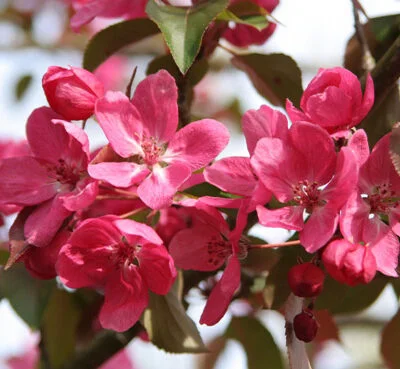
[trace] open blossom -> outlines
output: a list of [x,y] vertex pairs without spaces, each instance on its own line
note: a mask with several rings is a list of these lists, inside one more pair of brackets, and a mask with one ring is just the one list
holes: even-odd
[[[308,252],[315,252],[327,243],[336,230],[339,219],[339,211],[356,185],[358,176],[358,163],[352,150],[346,147],[342,148],[337,156],[333,141],[327,132],[318,126],[309,123],[300,122],[291,126],[287,139],[271,138],[263,138],[258,142],[251,162],[259,178],[281,203],[286,203],[282,208],[273,210],[258,206],[257,211],[260,224],[271,227],[279,227],[291,230],[299,231],[301,243]],[[305,224],[303,218],[304,210],[309,216]]]
[[25,222],[24,231],[27,242],[36,246],[46,246],[53,238],[65,219],[74,211],[84,208],[94,201],[97,193],[97,182],[88,177],[86,170],[89,159],[89,152],[88,139],[84,131],[71,123],[61,120],[59,116],[49,108],[43,107],[35,110],[30,116],[27,123],[27,138],[32,155],[5,159],[0,161],[0,204],[11,204],[21,206],[35,206]]
[[99,318],[101,325],[105,328],[117,331],[125,331],[137,322],[148,303],[149,297],[149,290],[157,294],[165,295],[169,291],[176,276],[176,272],[173,261],[156,232],[147,225],[126,219],[121,219],[115,216],[105,216],[99,218],[89,219],[81,223],[61,250],[57,264],[57,270],[61,280],[66,286],[73,288],[90,287],[103,288],[105,300],[100,312]]
[[399,207],[400,189],[400,178],[396,172],[389,156],[390,134],[385,135],[375,146],[369,156],[364,155],[368,148],[367,138],[364,131],[360,130],[349,140],[349,147],[355,151],[363,164],[360,169],[358,186],[351,195],[343,208],[340,221],[340,229],[345,239],[354,244],[367,245],[375,259],[377,270],[389,276],[397,276],[396,268],[398,263],[398,257],[400,250],[400,245],[397,237],[400,233],[400,211]]
[[[276,24],[271,22],[265,29],[259,31],[255,28],[251,26],[240,24],[236,24],[231,28],[229,28],[224,32],[223,37],[232,44],[239,47],[246,47],[250,45],[260,45],[267,41],[270,36],[272,35],[276,28]],[[279,3],[279,0],[252,0],[250,1],[263,8],[270,13],[274,10]],[[235,3],[240,2],[237,0],[232,0],[231,3]]]
[[96,76],[82,68],[73,67],[69,69],[56,66],[51,66],[43,76],[42,83],[45,94],[51,108],[56,112],[68,120],[81,120],[86,119],[93,115],[96,100],[104,95],[104,86]]
[[336,68],[325,69],[321,68],[318,73],[309,84],[302,96],[300,103],[301,110],[296,109],[288,99],[286,106],[287,111],[290,117],[293,122],[302,121],[310,122],[318,125],[324,128],[331,134],[335,134],[335,136],[346,136],[349,129],[355,126],[361,122],[370,110],[374,101],[374,91],[373,80],[368,74],[364,94],[363,96],[360,83],[354,74],[345,68],[335,67]]
[[187,270],[208,271],[218,270],[226,262],[226,266],[221,278],[214,287],[208,299],[204,310],[200,319],[200,324],[212,325],[216,324],[224,315],[227,310],[233,296],[240,285],[240,265],[239,258],[245,257],[247,252],[244,246],[239,241],[243,229],[246,222],[238,220],[238,224],[234,231],[230,231],[228,225],[222,216],[216,209],[200,203],[196,203],[196,208],[193,208],[192,215],[191,227],[179,231],[172,239],[169,245],[169,250],[177,267]]
[[170,205],[173,197],[180,186],[191,176],[192,172],[202,168],[215,158],[227,144],[229,139],[229,134],[226,128],[220,123],[211,119],[205,119],[189,124],[176,132],[178,123],[177,89],[174,79],[164,70],[146,78],[137,86],[132,102],[120,92],[108,92],[104,98],[98,100],[96,104],[95,113],[99,123],[118,157],[114,160],[89,165],[89,173],[94,178],[105,181],[117,187],[127,188],[137,184],[137,194],[146,205],[154,209],[159,209]]

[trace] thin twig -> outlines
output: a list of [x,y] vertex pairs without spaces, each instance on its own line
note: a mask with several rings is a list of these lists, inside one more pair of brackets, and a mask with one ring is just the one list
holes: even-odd
[[136,75],[137,69],[137,67],[135,67],[132,74],[126,89],[126,96],[130,99],[131,99],[132,93],[132,87],[134,79]]
[[266,249],[284,247],[291,246],[300,245],[300,241],[298,240],[294,240],[296,241],[290,241],[281,243],[269,244],[255,244],[250,246],[250,249]]

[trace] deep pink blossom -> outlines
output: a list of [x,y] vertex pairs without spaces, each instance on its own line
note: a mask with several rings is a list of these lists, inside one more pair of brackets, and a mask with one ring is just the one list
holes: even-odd
[[177,88],[174,79],[163,69],[156,74],[149,76],[137,86],[132,102],[124,95],[118,92],[108,92],[104,98],[98,100],[96,104],[96,116],[100,125],[108,139],[112,148],[120,158],[118,161],[96,163],[89,166],[89,173],[94,178],[106,181],[117,187],[127,188],[133,185],[138,185],[137,194],[145,204],[154,209],[158,209],[169,206],[172,202],[172,198],[180,186],[191,176],[192,172],[202,168],[215,158],[227,144],[229,139],[229,134],[226,128],[219,122],[209,119],[193,122],[176,132],[178,124]]
[[[257,210],[260,224],[271,227],[279,227],[291,230],[299,231],[301,242],[308,252],[315,252],[329,241],[336,230],[339,219],[339,211],[356,185],[358,177],[358,164],[354,154],[351,149],[343,147],[337,156],[333,141],[327,132],[320,127],[310,123],[298,123],[291,126],[287,139],[271,138],[263,138],[258,142],[251,162],[258,176],[263,183],[275,196],[279,202],[287,204],[281,208],[273,210],[258,206]],[[309,216],[305,225],[303,218],[304,210]]]
[[[229,28],[224,32],[223,37],[232,44],[239,47],[246,47],[253,44],[256,45],[261,45],[266,42],[269,38],[274,32],[276,28],[276,23],[270,22],[268,26],[264,29],[260,31],[255,28],[251,26],[240,24],[236,24],[231,28]],[[254,3],[263,8],[270,13],[274,10],[279,3],[279,0],[250,0]],[[240,2],[237,0],[235,0],[230,3]]]
[[103,288],[105,298],[99,317],[101,325],[105,328],[121,331],[125,331],[137,322],[148,303],[149,295],[149,290],[158,294],[165,295],[169,290],[176,276],[176,271],[172,259],[163,245],[162,241],[155,231],[147,225],[126,219],[121,219],[115,216],[106,216],[84,221],[78,226],[66,244],[62,247],[57,264],[57,270],[62,282],[69,287],[73,288],[90,287]]
[[65,0],[70,3],[71,3],[75,11],[75,13],[71,20],[70,24],[72,29],[77,32],[79,31],[81,27],[87,24],[97,17],[112,18],[118,18],[131,19],[143,17],[147,17],[145,9],[148,0],[69,0]]
[[361,122],[370,110],[374,101],[374,91],[373,80],[368,74],[364,94],[363,96],[360,83],[354,74],[348,70],[340,67],[335,68],[325,69],[321,68],[318,73],[309,84],[302,96],[300,103],[301,110],[296,109],[290,101],[287,101],[286,108],[292,122],[305,121],[319,125],[335,136],[342,136],[347,135],[348,130]]
[[81,68],[73,67],[69,69],[56,66],[51,66],[44,75],[42,81],[43,88],[47,99],[52,109],[63,117],[68,120],[81,120],[89,118],[94,112],[94,107],[96,100],[104,95],[104,86],[96,76],[89,72]]
[[369,145],[365,133],[361,131],[350,139],[349,147],[356,152],[362,165],[360,169],[358,184],[356,189],[349,198],[341,213],[340,228],[345,239],[354,244],[368,244],[371,252],[375,256],[377,270],[389,276],[397,276],[396,270],[400,248],[400,244],[395,234],[400,235],[400,211],[399,207],[400,189],[400,178],[396,172],[389,156],[390,134],[385,135],[375,146],[369,156],[365,155]]
[[218,270],[222,265],[226,263],[225,269],[220,279],[213,289],[208,299],[204,310],[200,319],[200,324],[212,325],[216,324],[224,315],[227,310],[233,296],[240,285],[240,264],[239,259],[246,256],[247,250],[244,245],[239,242],[242,231],[246,223],[244,218],[238,219],[236,229],[230,232],[228,225],[220,213],[215,209],[198,202],[192,212],[191,227],[179,231],[172,239],[169,245],[169,250],[174,260],[177,267],[187,270],[208,271]]
[[24,232],[27,242],[36,246],[46,246],[53,238],[65,219],[73,212],[86,207],[95,199],[97,192],[97,182],[88,177],[86,170],[89,159],[88,139],[85,132],[71,123],[61,120],[58,115],[48,108],[44,107],[35,110],[30,116],[27,123],[27,139],[33,156],[16,157],[0,160],[0,204],[10,204],[20,206],[36,206],[25,222]]

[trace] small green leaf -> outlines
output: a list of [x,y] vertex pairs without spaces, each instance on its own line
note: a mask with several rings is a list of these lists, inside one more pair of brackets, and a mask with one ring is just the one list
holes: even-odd
[[15,96],[17,100],[18,101],[22,100],[22,99],[25,95],[28,89],[32,82],[33,77],[29,74],[24,74],[26,75],[23,75],[19,78],[15,87]]
[[352,287],[339,283],[330,277],[326,278],[323,291],[316,300],[315,309],[328,309],[332,314],[355,313],[363,310],[370,306],[379,296],[388,282],[387,278],[378,275],[373,281],[368,284],[363,284]]
[[43,323],[42,328],[43,340],[51,367],[55,369],[60,368],[75,352],[77,328],[81,314],[81,312],[74,300],[73,294],[55,288],[51,296],[43,317]]
[[6,271],[2,270],[0,273],[0,294],[9,300],[13,308],[16,312],[27,324],[33,328],[39,328],[41,324],[43,314],[54,285],[54,280],[46,281],[32,278],[22,263],[18,263],[10,269]]
[[386,364],[388,368],[393,369],[400,369],[400,352],[399,348],[400,332],[400,311],[399,310],[395,316],[392,319],[385,327],[382,332],[381,351],[383,357]]
[[400,30],[400,14],[396,14],[392,15],[388,15],[379,17],[372,18],[369,22],[376,39],[380,42],[382,42],[389,38],[393,34],[398,34]]
[[160,28],[164,36],[166,42],[177,65],[182,73],[185,74],[193,63],[200,49],[203,35],[210,23],[227,7],[229,0],[210,0],[189,8],[182,8],[156,4],[156,0],[149,0],[146,9],[147,14]]
[[161,349],[173,353],[197,353],[208,352],[194,323],[188,316],[181,302],[182,279],[180,274],[171,290],[167,295],[163,296],[150,293],[150,297],[149,304],[142,318],[142,322],[148,333],[151,342]]
[[263,369],[267,368],[284,369],[281,354],[272,337],[268,330],[256,319],[252,317],[233,317],[225,333],[225,337],[239,341],[245,350],[247,357],[247,365],[248,369]]
[[84,53],[83,64],[84,68],[90,71],[94,70],[109,57],[122,48],[129,45],[142,40],[145,38],[153,35],[159,33],[159,29],[153,22],[148,19],[134,19],[115,24],[97,33],[89,42]]
[[265,16],[257,14],[253,15],[244,15],[240,16],[235,14],[227,8],[217,18],[217,20],[227,21],[227,22],[231,21],[238,24],[242,24],[250,26],[260,31],[266,28],[270,24]]
[[288,97],[297,107],[299,105],[301,96],[303,92],[301,72],[295,61],[289,56],[282,54],[248,54],[246,55],[237,55],[232,58],[232,64],[239,69],[245,72],[249,77],[257,91],[274,105],[285,106],[285,102]]

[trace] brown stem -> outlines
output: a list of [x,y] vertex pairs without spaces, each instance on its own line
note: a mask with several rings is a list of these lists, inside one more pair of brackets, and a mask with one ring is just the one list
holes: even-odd
[[179,115],[180,127],[183,127],[190,123],[190,115],[191,95],[190,97],[191,92],[191,88],[185,76],[183,74],[182,77],[176,80],[177,85],[178,89],[178,105]]
[[133,71],[130,79],[128,84],[126,88],[126,95],[130,100],[132,96],[132,88],[133,82],[137,72],[137,67],[135,67]]
[[87,348],[77,353],[75,357],[70,360],[60,369],[96,369],[122,349],[142,330],[141,324],[137,323],[132,328],[125,332],[121,333],[110,331],[104,331],[97,336]]
[[258,244],[252,245],[251,244],[250,249],[263,249],[276,248],[283,247],[300,245],[300,241],[298,240],[294,240],[296,241],[290,241],[281,243],[269,244]]

